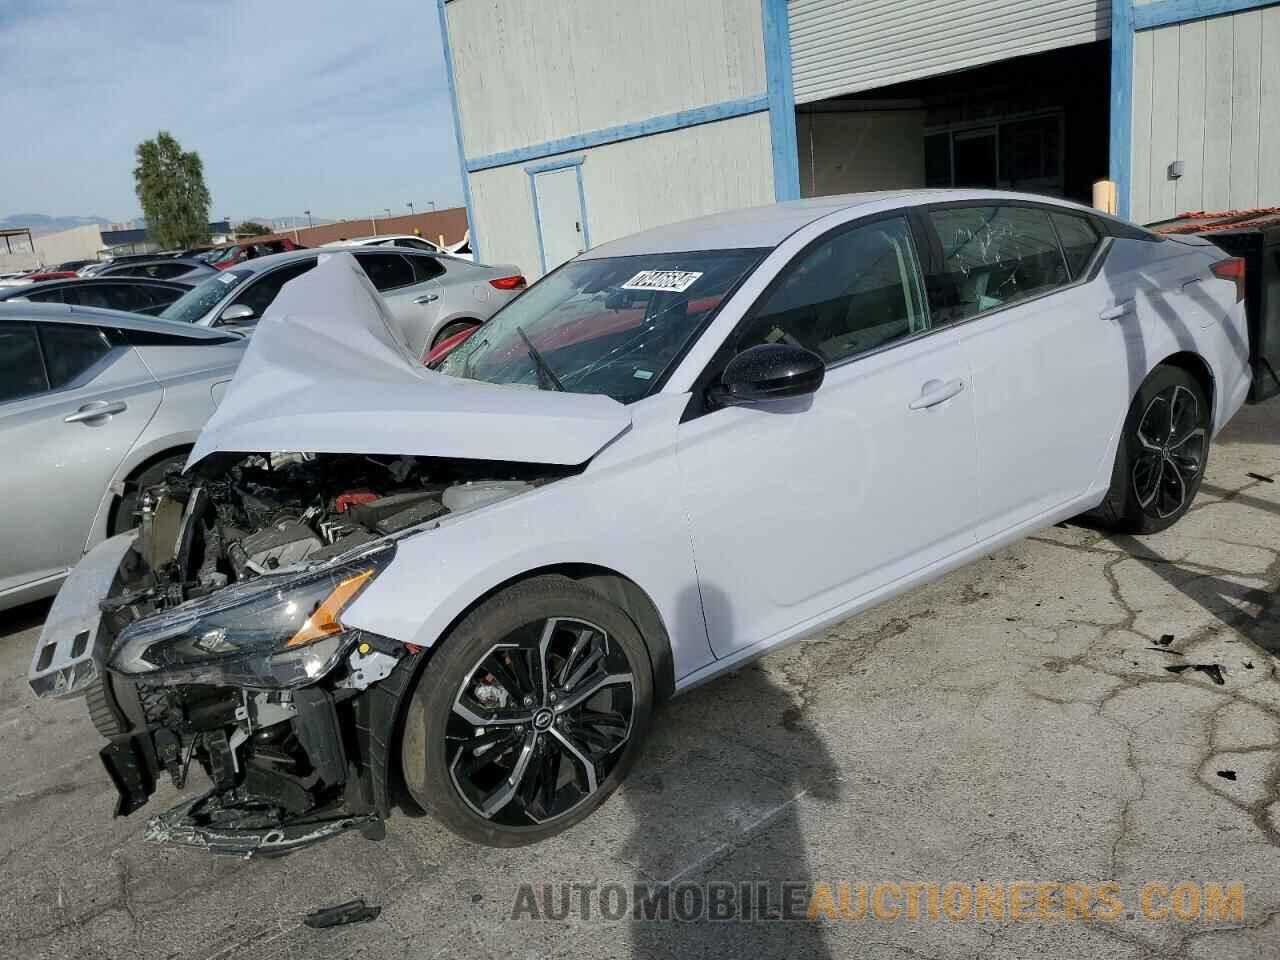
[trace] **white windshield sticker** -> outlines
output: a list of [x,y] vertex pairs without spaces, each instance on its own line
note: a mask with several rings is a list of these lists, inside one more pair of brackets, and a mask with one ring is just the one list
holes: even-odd
[[224,273],[219,277],[220,283],[227,284],[234,283],[237,279],[236,275],[229,273]]
[[632,290],[651,290],[671,292],[684,292],[702,276],[702,272],[693,272],[674,270],[649,270],[638,273],[625,283],[621,285],[621,289]]

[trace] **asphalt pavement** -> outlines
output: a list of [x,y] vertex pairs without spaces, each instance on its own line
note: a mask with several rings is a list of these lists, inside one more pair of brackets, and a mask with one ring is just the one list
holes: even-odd
[[[95,758],[99,743],[82,703],[36,701],[24,680],[46,603],[0,615],[0,956],[38,958],[589,957],[1150,958],[1262,958],[1280,954],[1280,569],[1280,403],[1243,410],[1214,445],[1204,486],[1192,512],[1170,531],[1147,538],[1109,537],[1082,525],[1057,526],[673,702],[660,711],[645,755],[624,787],[586,822],[540,846],[505,851],[473,847],[423,818],[396,814],[382,843],[351,834],[279,860],[241,862],[143,843],[143,815],[178,799],[166,784],[141,815],[112,820],[112,791]],[[626,898],[636,884],[669,884],[692,916],[713,887],[733,893],[757,881],[759,915],[787,912],[781,882],[796,885],[801,920],[635,921]],[[322,931],[303,925],[305,913],[359,897],[383,909],[373,921]],[[977,885],[1000,889],[1005,916],[976,916]],[[1069,908],[1067,889],[1089,891],[1091,915]],[[1210,884],[1226,897],[1206,917]]]

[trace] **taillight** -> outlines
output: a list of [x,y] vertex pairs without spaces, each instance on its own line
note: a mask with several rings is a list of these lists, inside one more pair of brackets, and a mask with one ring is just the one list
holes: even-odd
[[1216,262],[1209,267],[1216,278],[1235,281],[1236,289],[1236,301],[1241,303],[1245,298],[1246,265],[1244,258],[1234,257]]
[[499,290],[519,290],[523,289],[528,285],[526,280],[521,274],[504,277],[489,280],[490,285]]

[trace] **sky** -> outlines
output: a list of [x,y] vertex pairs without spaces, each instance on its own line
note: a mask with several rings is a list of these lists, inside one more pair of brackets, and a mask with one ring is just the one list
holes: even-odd
[[0,0],[0,130],[6,131],[0,151],[0,215],[98,216],[118,222],[142,215],[133,188],[134,148],[163,128],[201,156],[212,200],[211,219],[313,215],[335,218],[406,212],[409,201],[419,210],[461,204],[461,184],[436,6],[431,0],[128,0],[124,3],[74,0]]

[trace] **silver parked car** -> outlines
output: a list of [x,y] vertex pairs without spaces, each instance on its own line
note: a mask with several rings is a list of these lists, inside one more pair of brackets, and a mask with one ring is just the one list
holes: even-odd
[[94,276],[146,277],[151,278],[180,280],[195,283],[216,273],[216,269],[203,261],[192,258],[158,257],[152,259],[132,260],[120,263],[109,264],[96,271]]
[[9,505],[0,518],[0,610],[53,594],[84,552],[108,536],[134,526],[140,489],[162,479],[172,464],[181,464],[237,367],[247,341],[235,333],[181,325],[125,312],[45,303],[0,303],[0,448],[6,453],[0,474],[0,501]]
[[194,284],[190,282],[129,276],[110,276],[44,281],[19,287],[0,287],[0,301],[50,302],[118,310],[155,316],[191,289]]
[[518,267],[476,264],[447,256],[396,248],[331,248],[322,250],[300,250],[263,257],[239,264],[207,279],[161,313],[160,317],[207,326],[228,327],[248,332],[275,299],[286,282],[313,269],[319,256],[353,256],[389,307],[414,355],[425,359],[433,346],[466,329],[480,324],[523,290],[527,284]]

